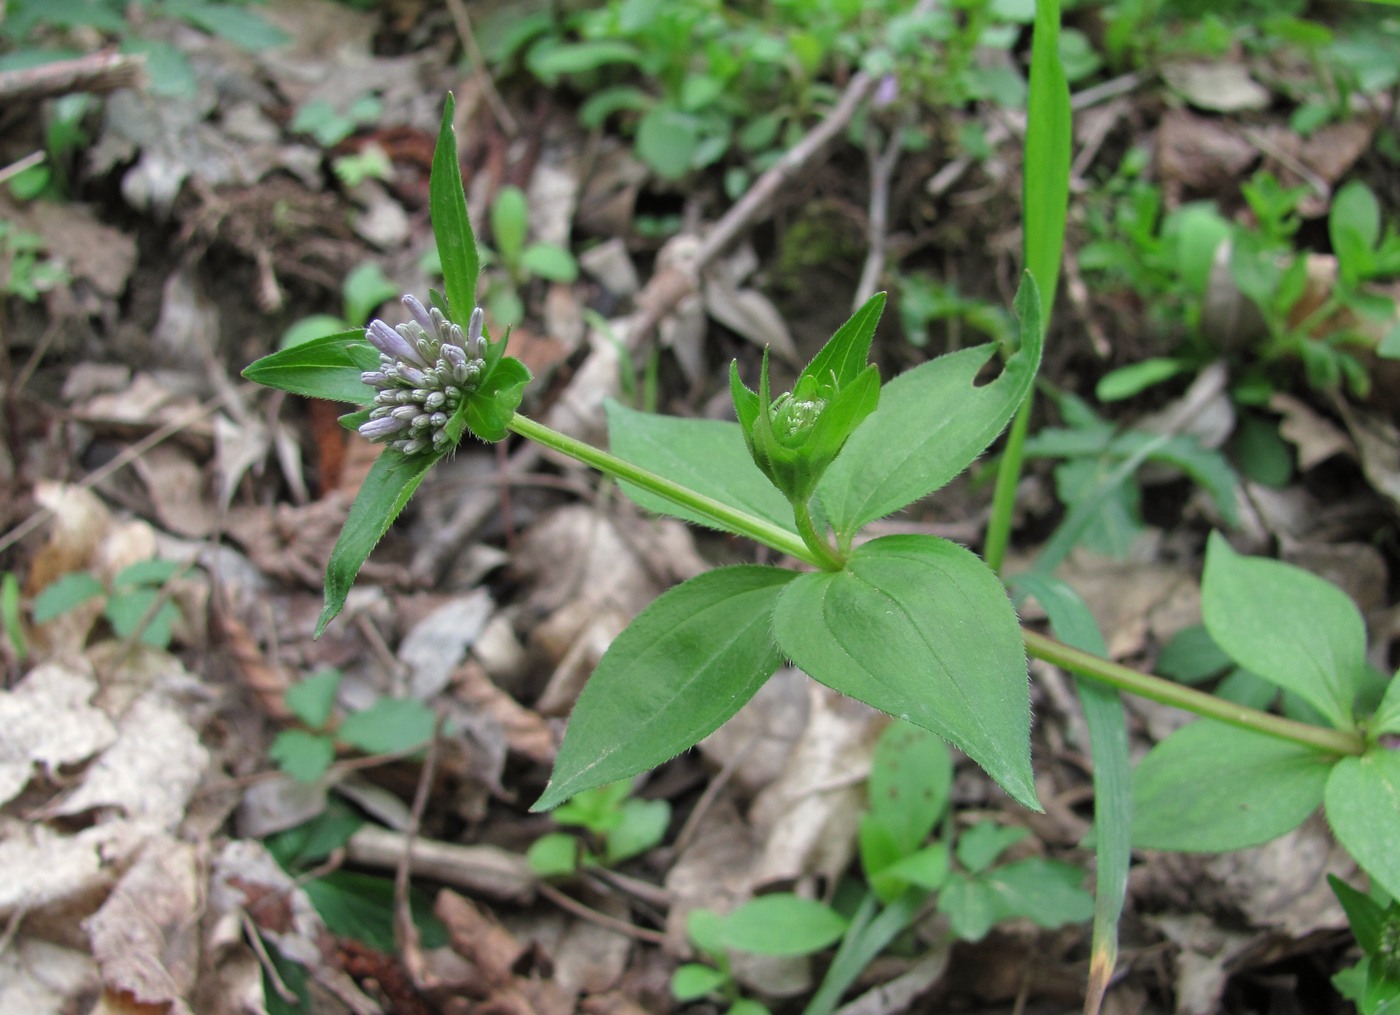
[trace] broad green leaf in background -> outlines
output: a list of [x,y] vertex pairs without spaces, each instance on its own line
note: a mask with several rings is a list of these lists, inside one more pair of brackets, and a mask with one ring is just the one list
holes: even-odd
[[780,591],[797,577],[793,572],[758,566],[739,566],[708,571],[664,593],[643,610],[611,644],[578,699],[545,792],[532,810],[548,810],[584,790],[636,775],[674,757],[717,729],[746,703],[783,661],[771,635],[773,605]]
[[340,611],[359,571],[375,546],[401,511],[431,467],[446,453],[407,455],[387,448],[379,455],[360,488],[328,561],[325,579],[325,603],[315,631],[317,638]]
[[696,963],[689,963],[679,966],[674,972],[671,982],[671,993],[679,1002],[698,1000],[715,991],[728,982],[729,978],[725,973],[713,967]]
[[1189,361],[1167,358],[1148,358],[1111,371],[1101,378],[1095,389],[1095,396],[1099,402],[1111,402],[1133,397],[1146,389],[1194,369]]
[[1202,718],[1182,728],[1155,746],[1134,770],[1133,841],[1137,847],[1188,851],[1223,852],[1264,843],[1296,827],[1321,804],[1332,760],[1317,751],[1263,734]]
[[723,919],[721,934],[724,944],[733,949],[759,955],[789,956],[810,954],[820,950],[840,939],[846,928],[847,921],[827,905],[815,900],[803,898],[787,893],[780,893],[756,898],[740,906]]
[[508,185],[501,188],[492,206],[491,213],[492,236],[497,253],[508,266],[518,264],[525,245],[528,227],[528,208],[526,196],[518,186]]
[[635,145],[637,154],[662,176],[667,179],[676,180],[683,176],[692,168],[699,150],[702,136],[701,123],[697,117],[665,104],[655,106],[643,116],[637,127]]
[[1400,751],[1377,745],[1361,757],[1347,757],[1338,762],[1327,781],[1325,794],[1327,818],[1337,838],[1363,869],[1394,898],[1400,898],[1400,807]]
[[671,808],[666,800],[642,800],[633,798],[624,802],[620,809],[620,820],[617,825],[606,837],[605,861],[610,865],[615,865],[649,850],[660,843],[663,839],[671,817]]
[[946,744],[925,730],[907,723],[893,722],[882,735],[874,752],[868,790],[871,812],[889,831],[902,854],[912,853],[922,845],[946,810],[952,783],[952,760]]
[[956,856],[960,864],[969,871],[975,874],[988,869],[1007,848],[1029,837],[1030,831],[1024,827],[1000,825],[990,821],[983,821],[974,825],[961,835],[956,846]]
[[367,261],[355,267],[345,278],[342,287],[346,317],[349,322],[359,325],[367,323],[375,308],[399,295],[400,289],[385,273],[377,262]]
[[1355,604],[1339,588],[1300,568],[1277,561],[1238,555],[1220,533],[1212,533],[1208,545],[1202,585],[1202,611],[1206,627],[1215,641],[1238,665],[1303,698],[1340,730],[1353,727],[1352,709],[1358,678],[1365,664],[1366,635],[1363,621]]
[[989,870],[980,878],[998,900],[997,911],[998,920],[1022,915],[1045,929],[1088,920],[1093,912],[1093,898],[1083,889],[1084,871],[1071,864],[1038,857],[1031,857]]
[[89,573],[80,571],[62,575],[38,593],[33,603],[33,618],[36,623],[45,623],[85,602],[104,595],[106,590],[99,580]]
[[1353,180],[1344,186],[1334,195],[1328,218],[1329,236],[1342,278],[1350,285],[1356,285],[1370,274],[1374,250],[1380,241],[1381,231],[1381,216],[1379,203],[1370,189],[1359,180]]
[[[304,890],[333,935],[354,939],[379,952],[391,953],[395,947],[394,924],[394,879],[343,870],[337,870],[306,883]],[[446,927],[433,915],[431,898],[420,889],[412,888],[409,893],[412,917],[420,932],[423,946],[429,948],[441,947],[447,940]]]
[[250,381],[305,396],[364,405],[372,404],[375,392],[359,378],[365,368],[358,365],[348,343],[363,339],[363,329],[354,329],[294,344],[259,359],[244,369],[243,376]]
[[[611,400],[606,405],[611,450],[614,455],[714,499],[721,501],[794,532],[791,505],[758,469],[748,451],[738,423],[666,416],[636,411]],[[713,528],[714,520],[681,507],[668,500],[624,482],[621,489],[638,504],[646,509]]]
[[977,375],[996,350],[988,344],[939,357],[893,378],[880,392],[879,406],[853,433],[839,457],[827,468],[817,491],[835,530],[848,536],[867,523],[899,509],[944,485],[972,462],[1002,430],[1028,392],[1038,367],[1042,345],[1039,299],[1033,279],[1024,278],[1014,303],[1020,320],[1021,346],[993,382],[975,386]]
[[369,754],[381,754],[401,752],[425,745],[432,739],[437,721],[435,713],[424,702],[414,699],[384,697],[367,708],[349,714],[336,731],[337,737]]
[[305,725],[313,729],[322,729],[329,720],[343,676],[339,669],[324,669],[308,676],[287,689],[284,695],[284,703]]
[[429,189],[430,211],[436,245],[439,253],[450,317],[459,323],[465,322],[474,308],[479,270],[479,258],[476,243],[468,215],[453,124],[455,101],[449,93],[446,101],[431,168]]
[[296,729],[280,731],[269,748],[269,757],[290,777],[303,783],[314,783],[329,769],[335,758],[335,745],[330,737]]
[[1024,650],[1017,619],[1001,583],[979,558],[964,548],[935,537],[900,535],[879,538],[857,548],[842,571],[799,574],[779,595],[773,621],[778,644],[807,674],[836,690],[944,737],[971,757],[1022,804],[1038,811],[1029,754],[1029,693]]
[[578,271],[577,261],[568,250],[551,244],[537,243],[529,246],[522,252],[520,259],[521,267],[530,275],[550,281],[565,283],[572,283],[577,279]]

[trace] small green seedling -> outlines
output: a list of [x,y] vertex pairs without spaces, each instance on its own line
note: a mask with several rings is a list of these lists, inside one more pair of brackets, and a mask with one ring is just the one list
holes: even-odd
[[1235,473],[1222,454],[1204,447],[1195,438],[1185,434],[1165,435],[1119,427],[1098,417],[1084,401],[1069,393],[1057,393],[1056,400],[1066,427],[1044,427],[1025,442],[1025,456],[1064,459],[1055,468],[1056,491],[1069,512],[1037,560],[1037,569],[1048,571],[1057,565],[1077,542],[1108,556],[1126,557],[1135,539],[1144,531],[1141,510],[1141,492],[1134,478],[1141,467],[1152,462],[1180,471],[1209,494],[1221,516],[1233,523],[1237,519]]
[[287,690],[284,699],[288,707],[307,728],[282,730],[276,737],[269,751],[270,756],[286,774],[299,781],[311,783],[322,778],[334,762],[337,741],[353,746],[368,755],[401,754],[425,746],[434,736],[437,716],[419,700],[383,697],[365,709],[353,712],[336,722],[333,718],[336,696],[344,675],[337,669],[326,669],[309,676]]
[[17,227],[13,223],[0,219],[0,296],[13,296],[30,303],[37,302],[41,295],[69,281],[69,273],[61,262],[46,254],[44,240],[40,235]]
[[139,639],[142,643],[164,649],[170,645],[173,626],[179,615],[178,607],[163,594],[163,586],[185,569],[185,565],[172,561],[152,559],[127,566],[117,573],[108,587],[88,572],[73,572],[62,576],[37,594],[32,607],[34,622],[45,623],[85,603],[99,599],[103,600],[103,614],[118,637],[124,639]]
[[757,1001],[740,997],[729,957],[733,951],[772,957],[797,957],[816,954],[840,940],[849,925],[846,919],[826,904],[789,893],[777,893],[753,899],[724,916],[702,907],[687,916],[687,935],[705,961],[682,964],[672,976],[672,995],[681,1002],[710,998],[726,1001],[728,1015],[763,1015],[769,1010]]
[[1332,981],[1341,994],[1356,1005],[1359,1015],[1397,1015],[1400,1011],[1400,904],[1380,890],[1374,889],[1371,895],[1364,894],[1329,873],[1328,881],[1347,915],[1350,926],[1363,954],[1358,964],[1336,974]]
[[585,834],[549,833],[536,840],[527,851],[526,856],[536,873],[545,877],[570,877],[582,866],[615,866],[658,845],[664,837],[671,817],[670,805],[665,800],[643,800],[632,797],[630,782],[622,781],[580,793],[553,811],[553,819],[562,826],[581,828]]
[[379,120],[382,110],[382,101],[376,95],[361,95],[346,104],[334,104],[326,100],[313,100],[300,107],[291,121],[290,130],[311,135],[322,148],[332,148],[361,127],[374,124]]
[[495,260],[505,273],[488,272],[485,306],[495,321],[508,324],[520,322],[525,314],[519,293],[531,279],[568,283],[574,281],[578,274],[577,262],[567,249],[547,243],[529,242],[529,216],[526,196],[519,187],[508,185],[501,188],[491,208],[491,221]]

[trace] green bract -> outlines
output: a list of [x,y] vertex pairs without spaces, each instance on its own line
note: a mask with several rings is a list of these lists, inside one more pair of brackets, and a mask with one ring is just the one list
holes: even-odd
[[877,293],[840,328],[797,379],[792,391],[770,398],[768,351],[764,352],[759,392],[748,389],[739,378],[737,362],[731,365],[731,392],[746,446],[762,473],[794,504],[806,504],[826,469],[834,460],[858,425],[877,408],[880,387],[877,367],[866,364],[872,338],[885,302],[885,293]]

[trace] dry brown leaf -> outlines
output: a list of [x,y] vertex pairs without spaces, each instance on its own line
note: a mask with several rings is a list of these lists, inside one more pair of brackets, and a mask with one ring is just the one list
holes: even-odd
[[1157,131],[1157,168],[1162,182],[1175,201],[1185,191],[1212,193],[1219,190],[1234,190],[1239,178],[1258,157],[1257,149],[1234,128],[1218,120],[1198,116],[1185,110],[1170,110],[1162,118]]
[[117,737],[117,730],[105,713],[90,704],[98,686],[87,664],[54,663],[37,666],[11,691],[0,693],[0,805],[10,800],[26,786],[36,765],[52,777],[59,766],[76,764],[111,745]]
[[495,919],[466,898],[451,891],[443,890],[438,895],[434,912],[446,926],[454,949],[476,967],[479,975],[475,991],[484,1011],[532,1013],[536,1015],[569,1015],[574,1011],[573,1000],[559,984],[550,979],[539,979],[530,975],[531,968],[540,964],[532,946],[519,940]]
[[851,860],[859,817],[866,809],[864,780],[868,774],[874,745],[889,720],[868,706],[809,681],[809,720],[791,753],[782,775],[759,795],[750,812],[750,820],[762,846],[754,874],[754,886],[791,883],[812,875],[821,875],[829,885],[835,882]]
[[115,808],[134,819],[171,831],[179,825],[191,796],[209,766],[209,755],[183,714],[157,693],[138,698],[120,718],[118,739],[85,771],[81,784],[52,811],[58,815],[73,815],[97,808]]
[[1298,469],[1304,472],[1339,454],[1355,454],[1354,445],[1345,432],[1333,422],[1322,416],[1301,400],[1282,392],[1275,392],[1270,397],[1269,408],[1283,417],[1279,427],[1280,435],[1296,447]]
[[78,1011],[82,1002],[90,998],[100,984],[97,966],[88,954],[33,937],[21,937],[0,953],[0,1011],[36,1014]]
[[495,684],[478,663],[469,660],[454,673],[455,693],[473,712],[492,721],[503,731],[509,750],[538,764],[549,764],[555,756],[556,748],[554,735],[548,722],[537,712],[520,705],[515,699]]
[[107,993],[176,1015],[191,1012],[187,1002],[199,972],[200,946],[199,924],[203,891],[203,867],[196,846],[162,835],[151,838],[97,913],[84,921]]

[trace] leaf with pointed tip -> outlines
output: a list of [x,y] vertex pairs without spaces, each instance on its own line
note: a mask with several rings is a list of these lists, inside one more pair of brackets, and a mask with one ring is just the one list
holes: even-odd
[[1031,387],[1043,347],[1039,300],[1033,279],[1026,276],[1014,302],[1020,321],[1021,347],[993,382],[977,385],[976,378],[995,350],[988,344],[939,357],[894,378],[881,390],[879,406],[852,434],[839,457],[827,469],[817,489],[830,522],[838,532],[847,535],[941,487],[969,465],[1001,432]]
[[781,664],[782,658],[772,639],[772,610],[779,592],[798,575],[782,569],[746,565],[708,571],[669,590],[644,609],[609,647],[578,698],[546,790],[531,810],[549,810],[580,792],[638,774],[671,759],[717,729],[744,705]]
[[808,675],[834,689],[944,737],[971,757],[1023,805],[1038,810],[1029,750],[1030,709],[1026,659],[1018,621],[999,578],[973,553],[946,540],[928,536],[898,535],[878,538],[857,548],[842,571],[801,574],[780,593],[773,617],[776,642]]
[[328,562],[325,579],[325,602],[314,633],[317,638],[340,611],[359,571],[375,546],[404,507],[426,474],[447,452],[408,455],[387,448],[378,457],[364,481],[347,517]]
[[430,172],[429,193],[430,213],[443,274],[444,287],[451,318],[460,322],[466,319],[476,305],[475,298],[479,267],[478,250],[468,215],[453,124],[455,101],[449,93],[446,101]]
[[359,365],[351,345],[364,337],[363,329],[354,329],[303,342],[272,353],[257,360],[244,369],[243,376],[250,381],[305,396],[364,405],[372,404],[375,390],[359,378],[363,370],[377,368],[377,361],[369,368]]

